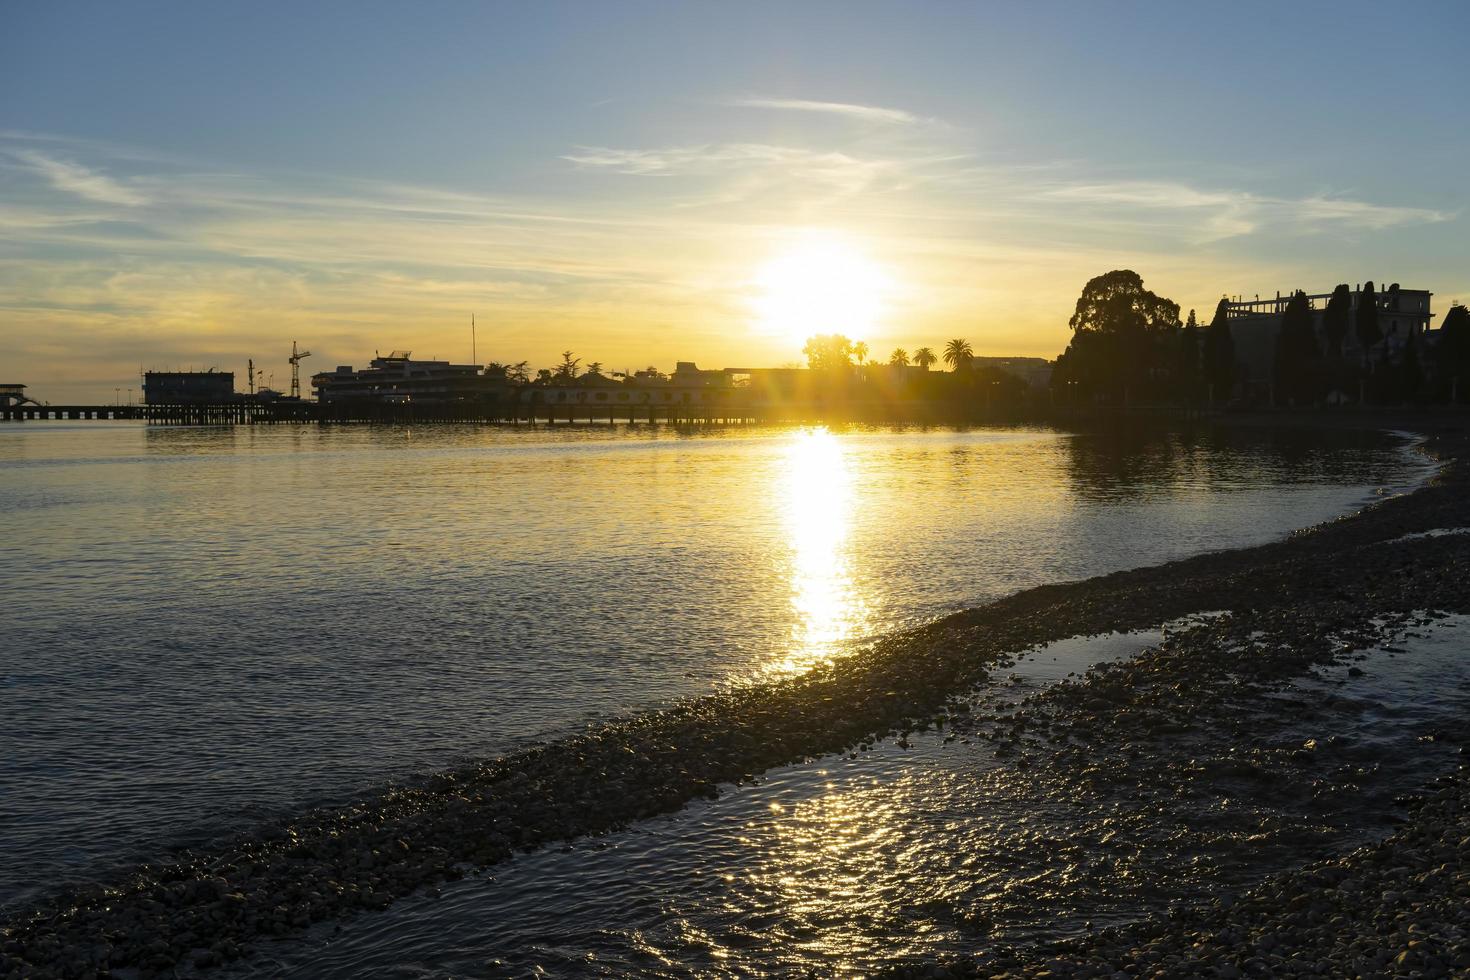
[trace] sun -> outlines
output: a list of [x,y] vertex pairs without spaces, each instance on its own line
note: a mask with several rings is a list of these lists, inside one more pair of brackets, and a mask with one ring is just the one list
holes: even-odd
[[855,340],[870,335],[883,316],[889,281],[884,269],[851,240],[839,234],[814,232],[804,234],[764,264],[753,279],[752,309],[756,331],[793,341],[802,341],[816,333],[841,333]]

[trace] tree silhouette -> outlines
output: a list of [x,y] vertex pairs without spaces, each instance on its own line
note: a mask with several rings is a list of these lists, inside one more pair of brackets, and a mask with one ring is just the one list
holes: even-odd
[[864,364],[868,356],[869,348],[866,342],[858,341],[852,345],[852,353],[857,363],[860,365]]
[[590,376],[592,375],[601,376],[603,366],[601,362],[594,361],[588,364],[585,373]]
[[1359,296],[1356,314],[1356,335],[1366,361],[1370,349],[1382,340],[1382,334],[1379,324],[1379,314],[1376,295],[1373,282],[1368,280],[1364,285]]
[[507,376],[513,381],[520,383],[527,383],[529,380],[529,362],[524,360],[507,367]]
[[1058,360],[1053,376],[1053,385],[1075,385],[1085,394],[1107,394],[1127,400],[1131,392],[1158,393],[1172,387],[1169,382],[1176,369],[1175,335],[1180,331],[1179,304],[1144,289],[1142,277],[1131,270],[1115,270],[1091,279],[1084,287],[1069,323],[1074,332],[1072,340]]
[[955,371],[960,370],[962,366],[967,366],[973,358],[973,352],[969,343],[961,338],[954,338],[947,343],[944,350],[943,359]]
[[1327,345],[1327,352],[1330,357],[1337,358],[1341,356],[1342,345],[1347,334],[1351,315],[1351,292],[1346,283],[1337,285],[1328,301],[1322,317],[1322,326]]
[[568,350],[562,353],[562,361],[555,370],[554,375],[557,380],[566,381],[574,380],[578,375],[579,358],[575,358],[572,351]]
[[1201,338],[1195,310],[1191,309],[1184,327],[1180,334],[1179,357],[1179,389],[1187,401],[1193,401],[1198,394],[1201,371]]
[[1403,348],[1399,373],[1400,395],[1404,400],[1413,401],[1417,399],[1424,382],[1424,376],[1418,350],[1418,343],[1415,333],[1411,330],[1407,337]]
[[1470,382],[1470,309],[1458,303],[1452,305],[1440,327],[1436,355],[1436,359],[1440,372],[1450,383],[1450,395],[1452,400],[1457,402],[1465,399],[1465,388]]
[[813,371],[832,372],[849,367],[854,345],[846,336],[839,334],[819,334],[809,338],[802,352],[807,357],[809,368]]
[[888,362],[890,366],[908,366],[910,361],[908,353],[902,348],[896,348],[891,354]]
[[926,371],[939,359],[929,347],[921,347],[915,351],[913,358],[913,362],[918,366]]
[[1229,301],[1223,298],[1218,303],[1213,319],[1204,332],[1202,357],[1205,380],[1210,387],[1213,399],[1228,400],[1233,388],[1235,377],[1235,350],[1227,313]]
[[1303,291],[1297,290],[1291,297],[1283,314],[1280,328],[1277,336],[1273,374],[1277,392],[1282,396],[1297,402],[1315,401],[1315,387],[1316,363],[1320,355],[1309,301]]

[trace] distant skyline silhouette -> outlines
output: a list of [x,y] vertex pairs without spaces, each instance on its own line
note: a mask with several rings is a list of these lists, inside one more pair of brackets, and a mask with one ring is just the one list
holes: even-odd
[[62,3],[11,8],[0,19],[0,330],[6,378],[54,401],[108,402],[145,367],[194,365],[241,371],[249,357],[284,382],[291,340],[313,350],[317,370],[393,347],[464,363],[474,314],[480,361],[552,363],[568,347],[619,369],[689,360],[715,365],[800,363],[806,336],[839,331],[884,354],[965,336],[978,354],[1055,357],[1069,342],[1068,319],[1080,287],[1101,269],[1132,268],[1186,309],[1211,310],[1223,293],[1330,288],[1348,271],[1435,292],[1435,312],[1470,298],[1464,170],[1470,151],[1463,54],[1470,10],[1458,3],[1289,9],[1254,3],[1209,12],[1168,5],[1011,7],[874,4],[691,6],[672,4],[320,4],[306,8]]

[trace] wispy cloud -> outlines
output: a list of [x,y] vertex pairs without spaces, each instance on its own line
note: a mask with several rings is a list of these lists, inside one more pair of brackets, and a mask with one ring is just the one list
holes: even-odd
[[932,121],[905,110],[860,104],[799,99],[765,99],[752,98],[731,101],[731,105],[739,107],[829,114],[847,117],[875,123],[911,125]]
[[1046,188],[1041,195],[1047,199],[1083,205],[1162,212],[1176,212],[1196,229],[1197,240],[1212,241],[1251,234],[1265,227],[1282,227],[1302,233],[1316,233],[1335,228],[1378,230],[1404,225],[1431,224],[1452,220],[1454,215],[1442,210],[1388,205],[1318,195],[1296,198],[1260,195],[1235,189],[1203,189],[1176,182],[1125,181],[1098,183],[1076,183]]
[[884,178],[900,176],[907,164],[897,159],[862,157],[835,150],[818,150],[759,143],[727,143],[669,147],[645,150],[598,147],[581,147],[562,158],[584,169],[602,169],[621,174],[645,177],[701,176],[727,178],[729,184],[703,199],[729,204],[782,186],[798,194],[803,190],[826,197],[833,193],[850,196],[872,188]]
[[146,198],[106,175],[70,161],[52,157],[34,150],[21,149],[11,151],[12,156],[43,177],[55,188],[94,202],[126,206],[137,206],[147,203]]

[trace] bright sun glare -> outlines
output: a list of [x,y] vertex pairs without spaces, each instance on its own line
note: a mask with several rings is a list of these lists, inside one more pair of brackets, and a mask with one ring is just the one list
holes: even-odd
[[869,336],[882,316],[888,279],[882,267],[847,238],[831,233],[809,233],[785,249],[761,267],[754,280],[755,294],[752,300],[756,328],[763,333],[800,342],[817,333],[841,333],[855,340]]

